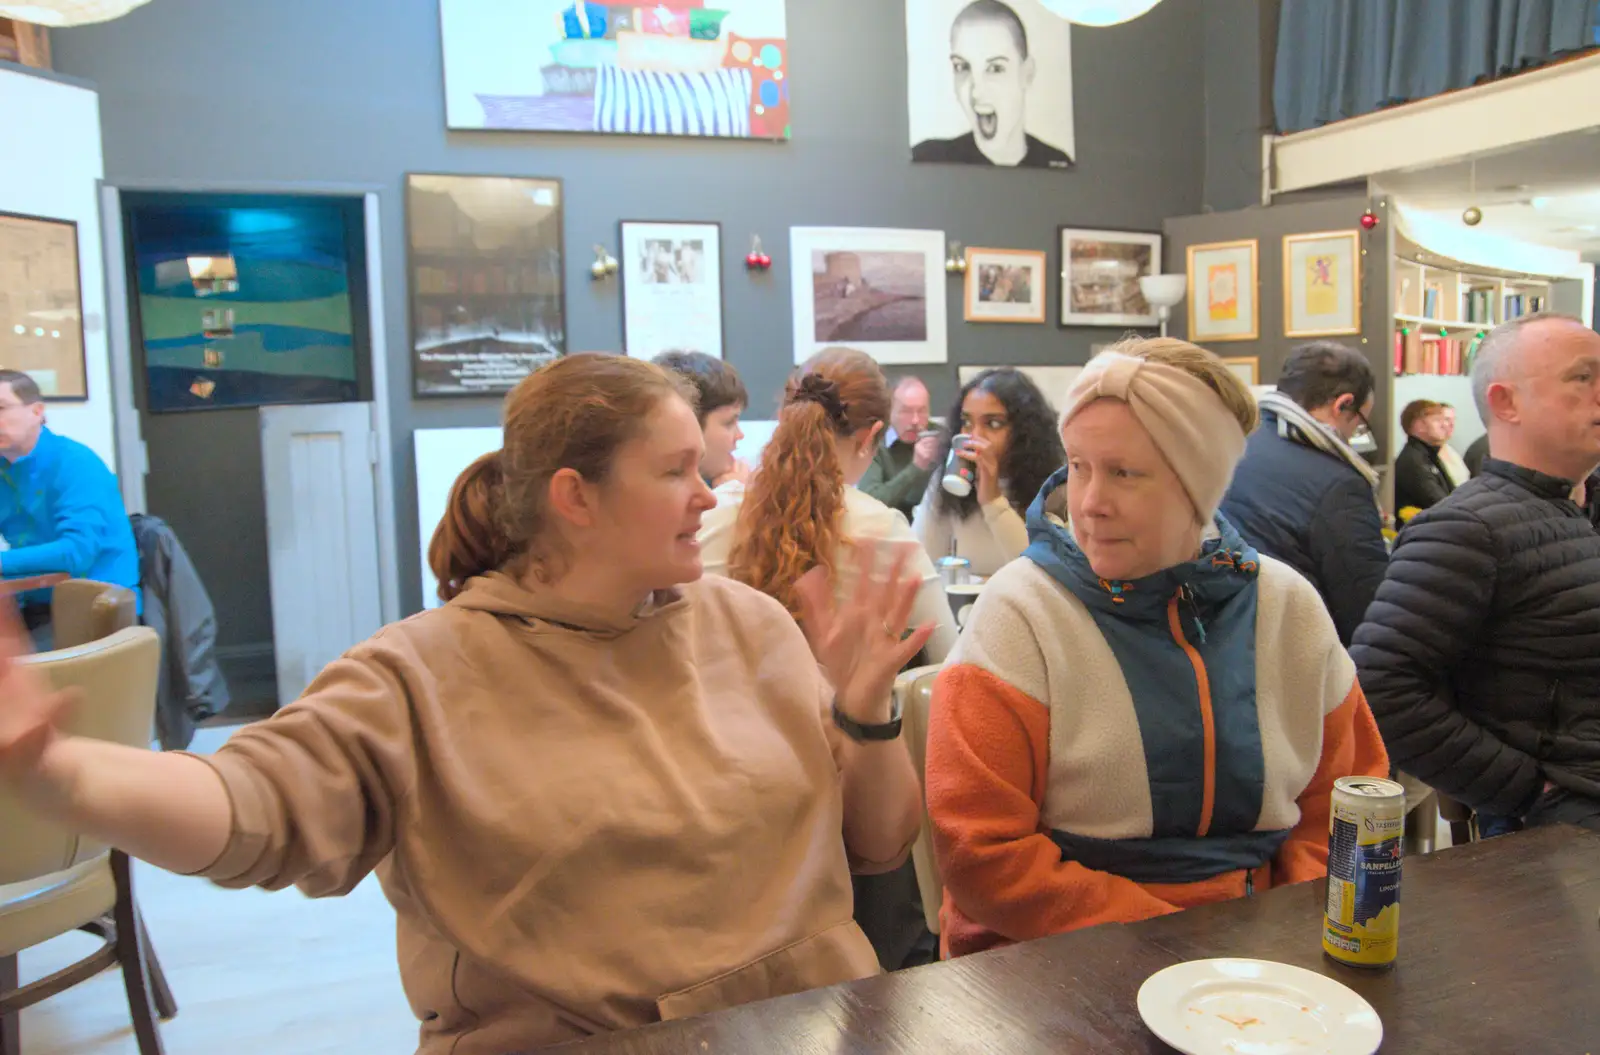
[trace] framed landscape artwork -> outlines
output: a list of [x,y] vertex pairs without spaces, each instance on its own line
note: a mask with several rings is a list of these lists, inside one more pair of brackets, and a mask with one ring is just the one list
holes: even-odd
[[227,408],[354,401],[362,398],[362,380],[370,360],[363,204],[358,196],[129,192],[122,194],[123,226],[132,261],[131,280],[136,299],[130,323],[145,377],[144,407],[151,413],[202,412]]
[[564,0],[440,0],[447,125],[450,129],[578,132],[787,140],[789,136],[789,65],[785,0],[674,0],[648,5]]
[[1189,325],[1188,339],[1199,344],[1214,342],[1257,339],[1259,335],[1258,270],[1258,245],[1255,239],[1189,246],[1187,254]]
[[1160,319],[1145,299],[1138,279],[1160,273],[1162,264],[1162,234],[1151,232],[1060,227],[1059,234],[1061,257],[1060,326],[1157,327]]
[[884,364],[944,363],[948,356],[946,304],[945,237],[943,231],[794,227],[790,231],[795,363],[803,363],[818,350],[838,344],[860,349]]
[[967,268],[964,287],[965,319],[970,322],[996,322],[1041,323],[1045,321],[1046,253],[1035,251],[977,248],[967,248],[966,253]]
[[621,225],[622,286],[625,354],[648,359],[668,350],[696,351],[719,358],[723,358],[723,314],[720,229],[719,223],[663,223],[623,221]]
[[407,178],[407,226],[410,278],[414,392],[416,396],[500,395],[514,387],[520,380],[565,351],[562,192],[560,181],[553,179],[410,174]]
[[1360,330],[1360,260],[1359,231],[1351,230],[1291,235],[1283,237],[1285,337],[1296,338],[1358,334]]
[[33,378],[45,400],[82,400],[88,397],[76,223],[69,221],[0,212],[0,368],[18,369]]

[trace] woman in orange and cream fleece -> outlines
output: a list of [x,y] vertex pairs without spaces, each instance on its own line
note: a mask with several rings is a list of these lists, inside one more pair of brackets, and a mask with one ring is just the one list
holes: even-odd
[[1180,340],[1128,340],[1092,361],[1074,387],[1061,420],[1068,465],[1049,479],[1029,512],[1030,547],[989,582],[934,691],[926,771],[928,803],[945,890],[942,937],[949,956],[1107,922],[1130,922],[1324,875],[1331,787],[1338,776],[1388,774],[1385,751],[1349,660],[1315,589],[1288,566],[1254,552],[1216,510],[1257,416],[1251,394],[1216,357]]
[[13,656],[22,641],[14,620],[0,609],[0,776],[39,811],[157,865],[231,886],[299,887],[310,896],[346,893],[374,868],[397,912],[401,976],[429,1055],[499,1055],[874,974],[879,965],[852,916],[851,872],[897,868],[921,824],[917,777],[890,713],[892,679],[932,630],[901,634],[919,583],[902,575],[904,555],[884,577],[867,576],[837,609],[825,574],[799,584],[811,647],[779,603],[729,579],[702,576],[696,530],[714,500],[699,473],[704,439],[683,383],[655,365],[615,355],[565,356],[521,382],[506,400],[504,446],[462,473],[429,553],[446,604],[386,628],[329,666],[294,705],[237,733],[210,758],[134,750],[58,733],[60,706]]

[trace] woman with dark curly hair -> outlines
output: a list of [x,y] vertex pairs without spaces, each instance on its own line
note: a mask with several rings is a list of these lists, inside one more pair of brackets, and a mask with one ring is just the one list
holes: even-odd
[[859,350],[829,347],[794,372],[785,387],[777,428],[764,448],[759,468],[742,494],[723,495],[717,508],[704,514],[699,539],[706,572],[729,576],[777,599],[798,616],[797,583],[806,572],[820,565],[834,574],[840,598],[851,596],[857,561],[848,554],[852,546],[885,543],[904,545],[907,574],[923,579],[910,615],[912,625],[933,624],[934,630],[923,651],[928,662],[941,662],[956,640],[956,627],[936,570],[916,541],[904,516],[855,487],[874,459],[889,412],[890,399],[886,381],[876,362]]
[[[1056,427],[1056,413],[1036,385],[1024,374],[1009,367],[985,370],[964,386],[946,421],[952,432],[971,437],[957,453],[975,466],[975,484],[967,494],[959,497],[941,486],[942,473],[936,472],[914,517],[913,530],[933,559],[954,553],[970,561],[972,573],[987,577],[1021,554],[1029,542],[1024,516],[1046,479],[1062,466],[1066,457]],[[948,458],[950,443],[946,443],[940,459]]]

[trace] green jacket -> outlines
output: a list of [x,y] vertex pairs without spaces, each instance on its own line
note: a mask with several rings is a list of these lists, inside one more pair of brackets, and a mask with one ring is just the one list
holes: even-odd
[[917,467],[914,461],[914,445],[897,440],[891,445],[880,447],[868,469],[857,485],[860,490],[902,513],[909,521],[927,488],[933,469],[924,470]]

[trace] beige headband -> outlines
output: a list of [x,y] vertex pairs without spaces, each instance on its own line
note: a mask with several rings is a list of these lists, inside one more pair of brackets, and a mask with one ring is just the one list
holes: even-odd
[[1244,449],[1245,436],[1237,420],[1214,390],[1184,369],[1108,351],[1092,359],[1071,389],[1060,421],[1061,429],[1097,399],[1108,398],[1126,402],[1175,472],[1205,524],[1212,521]]

